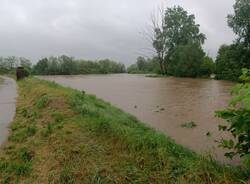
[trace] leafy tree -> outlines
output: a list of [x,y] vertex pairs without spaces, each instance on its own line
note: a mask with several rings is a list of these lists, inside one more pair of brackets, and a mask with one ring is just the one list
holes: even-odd
[[189,44],[187,45],[179,46],[175,51],[172,56],[171,62],[168,65],[168,70],[169,74],[180,77],[196,77],[198,76],[200,72],[200,68],[202,64],[203,60],[205,54],[201,48],[198,44]]
[[145,59],[144,57],[138,57],[137,60],[136,64],[133,64],[128,67],[127,70],[128,73],[159,73],[160,75],[161,71],[159,67],[158,57],[157,59],[157,57]]
[[216,75],[218,79],[234,80],[234,81],[238,80],[238,79],[241,74],[241,69],[245,67],[248,68],[250,67],[250,10],[250,0],[236,0],[234,7],[234,14],[228,15],[228,24],[233,30],[238,37],[235,43],[231,45],[227,46],[223,45],[219,50],[218,55],[216,59]]
[[133,73],[140,73],[138,69],[137,64],[133,64],[131,65],[127,68],[127,72],[132,74]]
[[[164,73],[168,72],[167,70],[168,64],[171,60],[172,54],[174,54],[177,48],[180,46],[191,44],[194,44],[199,46],[204,43],[205,39],[205,35],[201,33],[200,34],[199,25],[195,23],[195,16],[191,14],[190,16],[182,7],[178,6],[174,6],[173,8],[167,8],[164,15],[161,26],[154,26],[154,35],[153,46],[157,52],[159,63],[160,61],[161,72]],[[158,24],[153,24],[156,25]]]
[[50,75],[54,75],[61,74],[62,68],[61,70],[61,66],[59,62],[57,57],[49,57],[48,62],[49,60],[48,65],[48,74]]
[[42,58],[44,59],[39,60],[37,64],[33,67],[33,73],[35,74],[42,75],[46,75],[50,73],[48,73],[49,69],[49,62],[47,58]]
[[229,46],[224,45],[219,49],[218,54],[216,60],[216,77],[217,79],[221,79],[237,81],[239,77],[241,74],[241,69],[246,67],[246,68],[250,67],[250,51],[241,44],[233,44]]
[[137,64],[136,62],[138,69],[139,70],[143,71],[147,70],[147,62],[145,58],[140,56],[137,58]]
[[69,75],[78,73],[76,71],[77,68],[76,67],[75,61],[74,63],[73,58],[65,55],[63,55],[59,57],[58,60],[60,67],[60,72],[58,73],[65,75]]
[[228,15],[228,26],[232,28],[236,35],[238,35],[238,41],[243,43],[246,47],[250,48],[250,1],[248,0],[236,0],[236,2],[234,5],[234,14]]
[[232,159],[235,155],[239,155],[247,160],[247,166],[250,170],[250,125],[249,127],[250,121],[250,70],[246,69],[242,69],[243,75],[239,78],[245,83],[239,84],[233,88],[232,93],[234,96],[230,103],[228,108],[225,110],[216,112],[216,115],[226,120],[229,123],[226,125],[220,125],[219,128],[222,131],[226,131],[231,133],[235,139],[223,139],[219,142],[221,147],[226,148],[231,151],[224,155]]
[[20,62],[20,65],[26,69],[30,71],[32,66],[32,65],[31,61],[23,57],[21,57],[19,58]]
[[203,76],[209,76],[215,72],[215,64],[212,58],[211,58],[207,56],[206,55],[203,59],[202,63],[200,67],[200,75]]

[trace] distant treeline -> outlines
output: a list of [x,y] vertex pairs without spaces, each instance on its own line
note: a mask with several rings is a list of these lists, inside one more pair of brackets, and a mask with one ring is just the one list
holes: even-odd
[[61,75],[84,74],[99,74],[118,73],[122,73],[126,72],[126,68],[125,68],[124,64],[113,61],[106,59],[97,61],[93,61],[80,59],[75,59],[65,55],[63,55],[58,57],[54,57],[44,58],[40,60],[34,65],[32,67],[32,63],[28,59],[20,57],[15,57],[13,56],[4,58],[0,58],[0,73],[13,73],[18,66],[22,66],[30,73],[37,75]]
[[[179,77],[208,77],[212,74],[215,73],[216,69],[215,71],[216,66],[212,58],[211,58],[207,56],[203,56],[198,63],[196,59],[195,61],[189,63],[190,65],[187,64],[188,60],[185,59],[174,62],[168,67],[167,75],[171,75]],[[157,57],[151,58],[145,58],[141,56],[137,58],[137,62],[136,63],[131,65],[127,68],[127,72],[133,74],[138,73],[150,74],[148,73],[157,74],[161,74],[159,63],[157,60]]]
[[25,68],[30,71],[31,71],[32,67],[32,65],[31,61],[23,57],[19,57],[12,56],[8,57],[0,57],[0,74],[12,73],[15,72],[16,68],[19,66],[21,66]]
[[99,74],[118,73],[124,73],[126,70],[124,64],[115,62],[108,59],[101,60],[97,61],[84,60],[80,59],[78,60],[68,56],[62,55],[63,56],[55,57],[44,58],[40,60],[39,60],[37,64],[33,66],[33,74],[40,75],[62,75],[83,74]]

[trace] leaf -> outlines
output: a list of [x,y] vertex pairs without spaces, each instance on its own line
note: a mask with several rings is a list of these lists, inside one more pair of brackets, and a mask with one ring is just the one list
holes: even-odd
[[228,158],[232,159],[235,155],[235,153],[233,152],[230,152],[223,154]]
[[218,126],[219,130],[220,131],[226,131],[227,127],[227,126],[220,125]]

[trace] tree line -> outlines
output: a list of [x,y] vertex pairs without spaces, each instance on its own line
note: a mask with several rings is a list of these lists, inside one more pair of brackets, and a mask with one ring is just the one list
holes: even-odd
[[[153,28],[152,45],[155,50],[156,56],[152,59],[146,59],[142,57],[138,57],[136,64],[130,66],[128,72],[133,73],[152,73],[156,72],[165,75],[171,75],[181,77],[192,77],[209,76],[213,73],[216,74],[216,79],[237,80],[241,74],[241,69],[250,67],[250,0],[236,0],[234,7],[234,13],[227,16],[228,26],[233,30],[237,37],[233,44],[229,45],[222,45],[219,50],[215,61],[206,55],[202,47],[206,38],[204,34],[200,32],[199,25],[195,23],[195,16],[192,14],[188,14],[182,7],[178,6],[161,11],[161,20],[152,19]],[[155,61],[159,64],[152,68],[146,66],[151,65],[153,59]],[[142,63],[144,67],[141,67]]]
[[0,74],[9,73],[14,73],[17,67],[20,66],[24,67],[29,73],[36,75],[61,75],[84,74],[98,74],[119,73],[123,73],[127,71],[124,64],[120,63],[107,59],[96,61],[77,59],[65,55],[61,55],[63,56],[44,58],[40,59],[35,65],[32,65],[31,61],[25,58],[21,57],[17,57],[13,56],[4,58],[0,56]]
[[65,55],[61,55],[63,56],[55,57],[44,58],[40,60],[39,60],[37,64],[33,66],[33,74],[40,75],[62,75],[83,74],[99,74],[118,73],[122,73],[126,72],[126,69],[124,64],[120,63],[107,59],[97,61],[93,61],[80,59],[75,59],[71,57]]
[[23,57],[20,57],[11,56],[7,57],[0,57],[0,74],[12,73],[15,72],[16,68],[19,66],[21,66],[25,68],[29,71],[31,71],[32,65],[31,61],[30,60]]

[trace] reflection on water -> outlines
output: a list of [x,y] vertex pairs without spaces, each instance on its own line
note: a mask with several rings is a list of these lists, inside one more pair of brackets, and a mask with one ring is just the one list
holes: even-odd
[[[134,115],[144,122],[157,129],[176,140],[176,142],[192,149],[198,152],[211,152],[218,160],[229,163],[237,163],[237,160],[231,161],[224,158],[223,154],[223,150],[219,149],[214,141],[220,139],[222,135],[218,130],[218,124],[223,121],[214,117],[214,111],[225,108],[230,97],[229,90],[234,84],[230,82],[213,80],[199,79],[175,78],[171,77],[167,78],[148,78],[141,75],[117,74],[119,75],[96,75],[74,76],[47,76],[42,78],[55,81],[66,86],[81,90],[85,90],[88,93],[93,94]],[[195,122],[198,126],[192,129],[182,128],[181,124],[191,121]],[[209,131],[212,136],[210,137],[206,135]]]
[[17,95],[16,89],[16,85],[14,80],[6,77],[4,77],[4,82],[0,84],[0,144],[4,142],[6,139],[8,135],[8,126],[9,124],[12,120],[15,114],[15,99]]

